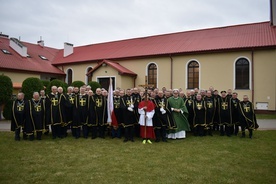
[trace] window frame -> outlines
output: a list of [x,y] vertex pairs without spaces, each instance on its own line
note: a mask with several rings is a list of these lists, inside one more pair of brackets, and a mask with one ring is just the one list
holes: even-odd
[[[188,61],[186,65],[186,89],[189,89],[200,88],[200,76],[201,78],[200,71],[200,63],[199,61],[195,59],[192,59]],[[193,87],[189,86],[190,75],[189,77],[190,73],[189,72],[190,67],[189,67],[191,63],[195,63],[193,62],[197,63],[198,67],[197,66],[198,70],[198,80],[197,85],[199,86],[194,86],[195,81],[191,82],[193,83],[193,86],[191,86]],[[194,74],[193,75],[194,77]]]
[[[157,88],[158,86],[158,66],[155,62],[152,62],[148,63],[148,64],[146,68],[147,78],[148,85],[154,85],[154,88]],[[152,78],[152,77],[150,77],[150,73],[152,73],[149,71],[154,71],[153,72],[153,81],[155,84],[150,83],[150,82],[152,79],[149,79]],[[155,65],[155,69],[152,69],[150,70],[150,67],[153,65]]]
[[[238,57],[234,62],[234,70],[233,74],[234,80],[233,79],[234,83],[233,85],[234,85],[233,89],[238,90],[251,90],[251,79],[252,75],[251,77],[252,73],[251,66],[251,62],[247,57],[241,56],[242,57]],[[237,61],[238,63],[241,59],[246,60],[248,63],[248,88],[241,88],[239,87],[238,89],[237,84]]]

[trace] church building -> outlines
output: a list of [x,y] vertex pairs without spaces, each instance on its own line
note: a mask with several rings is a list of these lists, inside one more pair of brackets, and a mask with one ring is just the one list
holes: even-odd
[[196,88],[207,89],[211,86],[220,91],[231,89],[239,94],[240,100],[245,93],[255,105],[255,109],[260,110],[276,111],[276,29],[275,25],[276,19],[272,14],[271,21],[245,24],[189,31],[109,42],[75,47],[70,43],[64,43],[64,49],[58,49],[44,46],[44,41],[41,40],[36,44],[21,41],[3,34],[0,35],[0,73],[8,76],[13,80],[14,88],[18,88],[27,77],[35,77],[46,80],[59,79],[64,80],[70,85],[73,81],[80,80],[86,83],[93,80],[98,82],[108,90],[109,78],[113,78],[114,88],[118,87],[124,89],[135,87],[145,83],[145,77],[148,83],[160,89],[164,87],[172,89],[181,87],[184,91]]

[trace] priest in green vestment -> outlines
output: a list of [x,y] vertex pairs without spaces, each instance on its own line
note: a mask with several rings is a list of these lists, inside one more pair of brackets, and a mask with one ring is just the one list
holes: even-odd
[[173,118],[177,126],[177,128],[172,130],[169,130],[167,137],[172,139],[176,139],[185,138],[186,136],[186,131],[190,131],[190,126],[187,118],[188,116],[188,111],[186,107],[183,99],[179,97],[179,91],[178,89],[174,89],[173,92],[173,96],[168,99],[168,101],[171,107],[172,115]]

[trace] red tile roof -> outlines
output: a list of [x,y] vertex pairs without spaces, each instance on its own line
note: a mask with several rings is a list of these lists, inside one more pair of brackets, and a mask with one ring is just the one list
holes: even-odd
[[[0,71],[1,69],[12,70],[17,70],[35,72],[51,74],[65,75],[65,73],[51,64],[52,61],[54,57],[58,52],[60,50],[47,47],[43,47],[37,44],[33,44],[25,42],[21,42],[27,47],[27,52],[30,57],[23,57],[20,55],[9,46],[10,41],[9,38],[1,37],[0,38]],[[10,52],[12,54],[6,54],[2,52],[2,48]],[[40,55],[45,57],[49,60],[43,60],[38,56]]]
[[270,26],[270,22],[262,22],[260,23],[256,23],[223,27],[197,30],[161,35],[139,38],[103,43],[87,45],[87,46],[74,47],[74,53],[67,57],[63,57],[63,50],[59,51],[53,62],[54,65],[87,61],[100,61],[104,59],[118,59],[134,57],[154,56],[158,55],[179,54],[226,50],[245,49],[265,47],[276,47],[276,27]]
[[94,72],[100,67],[104,64],[108,65],[115,69],[119,72],[120,75],[124,75],[135,76],[133,77],[137,76],[137,74],[128,69],[124,67],[118,63],[108,60],[104,60],[101,62],[95,67],[86,74],[86,75],[93,74],[93,72]]

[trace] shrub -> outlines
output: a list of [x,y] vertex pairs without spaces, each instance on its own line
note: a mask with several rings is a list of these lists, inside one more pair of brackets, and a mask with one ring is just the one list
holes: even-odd
[[9,99],[5,104],[3,111],[3,117],[7,120],[11,120],[12,114],[12,106],[13,100],[11,99]]
[[63,88],[63,92],[66,93],[67,91],[68,84],[60,80],[56,79],[55,79],[51,81],[50,82],[47,87],[46,90],[46,94],[49,94],[51,91],[51,87],[54,86],[61,87]]
[[77,87],[79,88],[84,85],[85,85],[85,83],[81,81],[76,81],[72,82],[73,83],[69,86]]
[[92,81],[87,84],[91,86],[91,90],[95,93],[95,92],[97,88],[101,88],[101,86],[98,82],[94,81]]
[[4,75],[0,75],[0,107],[3,103],[4,104],[9,100],[10,100],[12,95],[13,89],[13,85],[11,80],[10,77]]
[[42,83],[45,89],[46,89],[50,82],[51,81],[45,80],[41,80]]
[[32,99],[33,93],[34,92],[39,92],[42,88],[43,90],[43,85],[40,79],[38,78],[31,77],[26,79],[25,79],[22,84],[22,91],[25,95],[25,99],[28,100]]

